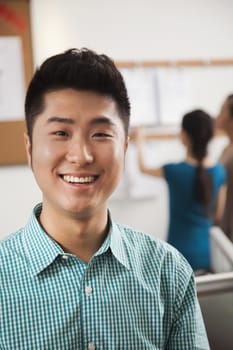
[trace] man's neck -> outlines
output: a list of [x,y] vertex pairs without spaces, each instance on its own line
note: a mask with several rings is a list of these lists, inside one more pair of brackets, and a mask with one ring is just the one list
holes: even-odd
[[101,211],[92,216],[80,219],[74,216],[62,215],[60,213],[48,211],[42,207],[42,211],[39,220],[47,234],[59,244],[65,252],[73,254],[77,256],[86,263],[87,263],[103,243],[108,233],[108,220],[107,209]]

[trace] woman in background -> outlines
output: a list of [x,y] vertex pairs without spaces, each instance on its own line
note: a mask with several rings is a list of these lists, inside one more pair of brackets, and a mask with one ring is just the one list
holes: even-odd
[[229,143],[223,152],[219,160],[224,166],[226,170],[227,176],[227,188],[225,208],[222,218],[220,222],[220,226],[224,232],[229,238],[233,242],[233,93],[227,97],[222,106],[219,114],[216,121],[216,127],[224,131],[226,135],[227,135],[229,139]]
[[184,161],[177,163],[173,163],[167,164],[160,168],[149,168],[145,165],[142,150],[142,144],[144,137],[141,129],[139,128],[136,133],[136,142],[138,153],[138,161],[141,172],[153,176],[164,177],[168,185],[169,193],[169,213],[170,217],[168,235],[168,242],[179,250],[186,258],[194,270],[211,270],[211,263],[209,237],[209,231],[212,224],[213,220],[219,220],[222,214],[222,204],[224,193],[225,175],[225,171],[223,166],[219,164],[211,164],[207,156],[207,147],[209,142],[213,136],[214,128],[214,123],[212,119],[208,114],[201,110],[196,110],[187,114],[183,117],[181,130],[180,134],[181,140],[186,149],[186,157]]

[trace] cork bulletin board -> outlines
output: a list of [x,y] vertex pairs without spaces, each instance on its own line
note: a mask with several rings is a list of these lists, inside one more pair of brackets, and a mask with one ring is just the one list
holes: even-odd
[[[26,154],[24,147],[23,133],[25,129],[23,109],[24,97],[26,88],[31,78],[33,70],[31,41],[30,18],[30,0],[0,0],[0,63],[4,68],[3,60],[5,56],[5,66],[10,65],[8,66],[9,76],[12,75],[12,79],[5,79],[8,85],[7,89],[4,84],[4,80],[2,77],[2,87],[1,84],[1,73],[8,78],[7,73],[1,71],[1,65],[0,66],[0,108],[2,102],[2,107],[0,117],[0,165],[8,165],[23,164],[27,163]],[[13,70],[17,68],[17,73],[21,79],[21,94],[16,84],[17,77]],[[19,56],[15,55],[13,49],[17,49]],[[4,98],[5,93],[5,104],[3,106]],[[9,51],[7,57],[6,53],[7,49]],[[22,107],[17,109],[18,104]],[[9,57],[11,61],[8,65]],[[17,64],[20,60],[21,65]],[[14,118],[14,112],[17,116]]]

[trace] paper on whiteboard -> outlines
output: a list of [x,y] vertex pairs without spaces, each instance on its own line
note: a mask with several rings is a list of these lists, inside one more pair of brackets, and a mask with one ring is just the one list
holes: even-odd
[[24,103],[25,85],[23,59],[22,49],[21,44],[21,40],[19,37],[11,36],[0,37],[0,121],[6,121],[22,119],[24,114]]
[[182,118],[184,114],[188,112],[192,108],[193,104],[192,100],[191,79],[189,73],[185,71],[181,68],[172,68],[164,68],[158,69],[158,75],[159,97],[159,118],[160,124],[165,125],[175,125],[180,124]]
[[136,68],[121,68],[121,72],[124,78],[128,93],[131,105],[131,126],[144,125],[155,125],[157,118],[157,78],[156,69],[152,68],[134,67]]
[[[154,198],[158,196],[162,190],[161,183],[163,180],[150,176],[142,174],[139,169],[137,161],[137,153],[136,148],[134,144],[130,144],[128,148],[128,157],[126,165],[127,169],[128,181],[129,192],[130,198],[141,199],[150,198]],[[154,151],[150,149],[150,154]]]

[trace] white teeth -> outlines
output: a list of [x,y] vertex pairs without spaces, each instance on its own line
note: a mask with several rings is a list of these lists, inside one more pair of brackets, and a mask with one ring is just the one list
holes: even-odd
[[89,183],[93,182],[95,178],[94,176],[82,177],[68,176],[70,175],[64,175],[63,178],[66,182],[73,183]]

